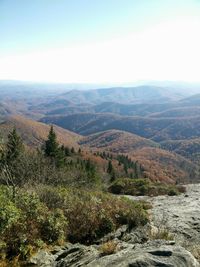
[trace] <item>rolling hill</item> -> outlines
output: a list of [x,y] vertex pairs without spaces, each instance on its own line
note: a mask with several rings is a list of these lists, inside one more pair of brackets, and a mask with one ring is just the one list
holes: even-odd
[[115,154],[123,153],[133,160],[134,162],[138,162],[142,167],[144,171],[144,175],[154,181],[160,181],[168,183],[183,182],[188,182],[194,181],[199,178],[198,173],[198,169],[196,165],[190,161],[179,155],[175,153],[170,152],[163,149],[159,148],[158,144],[147,139],[125,132],[114,130],[107,131],[98,133],[85,137],[79,142],[84,146],[89,147],[94,151],[102,151],[111,152]]
[[[182,182],[187,180],[191,181],[196,179],[197,175],[196,176],[197,169],[195,164],[178,155],[159,148],[155,142],[130,133],[117,130],[112,130],[98,133],[85,137],[79,135],[56,126],[54,127],[59,143],[71,147],[77,148],[81,146],[83,151],[84,159],[90,158],[96,164],[97,168],[101,169],[102,174],[105,175],[108,164],[108,160],[93,155],[97,150],[112,153],[117,155],[122,153],[141,165],[144,171],[144,175],[154,181],[162,181],[168,183],[174,183],[179,180]],[[47,137],[49,130],[49,125],[31,120],[21,116],[12,116],[0,124],[0,133],[5,138],[10,130],[15,126],[18,132],[22,137],[26,144],[32,147],[36,147],[41,145]],[[121,167],[117,165],[117,161],[115,159],[113,163],[119,173]]]
[[79,113],[66,116],[50,116],[44,117],[41,121],[48,123],[52,123],[64,128],[82,135],[89,135],[101,131],[105,131],[114,129],[129,132],[138,135],[145,138],[151,139],[156,142],[159,142],[167,140],[177,140],[197,138],[200,137],[200,116],[181,118],[154,118],[144,117],[122,116],[112,114],[90,113]]
[[[0,105],[0,113],[1,117],[0,132],[4,138],[14,125],[27,145],[35,147],[42,144],[48,135],[49,129],[49,124],[54,124],[58,139],[60,143],[71,147],[82,148],[85,159],[90,157],[106,174],[108,159],[94,155],[96,151],[105,151],[116,155],[122,153],[132,158],[134,162],[138,162],[143,167],[145,175],[151,179],[169,182],[192,180],[198,178],[197,169],[200,159],[199,150],[200,152],[200,95],[187,97],[189,94],[171,88],[155,86],[119,87],[103,89],[85,90],[76,90],[68,91],[63,89],[58,92],[52,88],[42,95],[41,99],[38,98],[39,86],[37,84],[37,93],[32,100],[31,96],[34,92],[33,88],[29,97],[28,91],[18,85],[13,88],[12,85],[7,96],[5,90],[1,91],[2,99]],[[117,158],[112,163],[124,175],[118,164]],[[13,99],[10,92],[15,92]],[[30,117],[41,121],[40,122],[30,119]],[[11,114],[12,116],[2,119],[2,118]]]
[[[5,138],[12,129],[15,126],[18,132],[22,137],[24,141],[27,145],[33,146],[37,146],[42,144],[47,137],[50,127],[49,125],[42,123],[20,116],[11,116],[6,118],[6,120],[1,123],[0,124],[0,133],[3,138]],[[61,128],[57,126],[54,126],[54,129],[57,135],[57,136],[59,143],[72,147],[78,147],[78,141],[79,141],[81,137],[77,134]]]
[[181,99],[179,102],[181,105],[188,106],[200,106],[200,94],[196,94],[191,96],[190,96],[186,98]]
[[149,117],[154,118],[184,118],[195,117],[200,116],[200,106],[195,106],[189,107],[185,106],[187,107],[178,107],[170,109],[168,109],[164,111],[155,113],[151,113],[149,116]]
[[172,151],[185,157],[189,159],[199,165],[200,161],[200,138],[195,138],[197,139],[181,140],[169,140],[161,142],[161,145],[163,149],[168,149],[166,150]]
[[133,134],[127,132],[116,130],[109,130],[107,131],[101,132],[91,135],[82,138],[79,144],[92,148],[102,149],[115,153],[128,153],[133,151],[137,149],[140,149],[144,147],[157,147],[160,145],[152,141]]
[[190,161],[181,156],[159,148],[146,147],[129,154],[132,158],[140,163],[144,166],[146,173],[148,177],[155,181],[162,181],[170,183],[171,182],[193,182],[199,179],[199,174],[197,166]]
[[62,97],[77,104],[84,103],[88,103],[99,104],[99,103],[112,101],[119,103],[149,103],[149,101],[155,103],[159,103],[174,100],[178,100],[184,97],[185,95],[183,92],[169,88],[154,86],[142,85],[144,86],[132,87],[118,87],[99,89],[82,91],[78,90],[74,90],[66,93],[62,95]]

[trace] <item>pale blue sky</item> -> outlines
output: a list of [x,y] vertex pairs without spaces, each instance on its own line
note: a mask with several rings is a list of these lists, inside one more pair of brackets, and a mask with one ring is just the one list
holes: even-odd
[[[157,50],[155,46],[162,43],[158,36],[162,31],[168,43],[164,49],[171,46],[171,42],[179,44],[186,39],[192,38],[192,42],[198,43],[199,39],[195,40],[200,33],[199,23],[200,13],[200,0],[96,0],[0,0],[0,79],[13,79],[61,81],[78,82],[100,82],[129,81],[141,79],[148,79],[152,75],[152,79],[156,78],[157,67],[153,65],[154,73],[148,73],[149,67],[143,71],[140,65],[149,64],[149,55]],[[157,79],[176,78],[169,75],[165,77],[162,73],[158,73]],[[184,52],[188,54],[192,49],[194,58],[194,48],[190,42],[188,50]],[[136,67],[135,65],[130,73],[130,68],[135,63],[141,70],[135,73]],[[182,73],[178,73],[177,79],[185,75],[186,69]],[[127,66],[124,68],[116,68],[116,63]],[[187,80],[195,80],[196,76],[189,75]],[[134,50],[138,50],[137,55],[132,54],[131,44]],[[176,55],[172,47],[168,55]],[[38,71],[40,59],[43,63],[42,68]],[[58,64],[55,68],[49,68],[49,64]],[[161,63],[155,54],[156,65]],[[104,71],[104,65],[108,64],[109,68]],[[68,71],[69,75],[65,76],[64,68]],[[180,30],[182,39],[177,39]],[[178,55],[177,61],[180,61],[181,55]],[[152,44],[151,36],[155,40]],[[95,58],[96,53],[101,56]],[[127,54],[122,55],[125,49]],[[192,36],[186,36],[192,32]],[[164,68],[164,73],[168,70]],[[150,40],[150,49],[148,44]],[[40,72],[45,69],[44,73]]]

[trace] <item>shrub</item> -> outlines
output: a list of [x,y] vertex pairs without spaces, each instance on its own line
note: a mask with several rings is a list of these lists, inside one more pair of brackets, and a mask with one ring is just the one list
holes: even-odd
[[109,191],[116,194],[121,194],[138,195],[143,195],[147,194],[150,181],[147,179],[137,179],[125,178],[121,178],[119,179],[118,179],[114,182],[113,182],[109,188]]
[[[124,198],[117,198],[109,194],[93,191],[88,191],[80,189],[72,189],[58,188],[54,190],[54,199],[58,199],[56,208],[62,209],[65,216],[68,222],[68,239],[72,242],[79,242],[88,244],[114,230],[122,224],[127,224],[131,227],[135,226],[139,224],[143,224],[147,222],[147,214],[142,205]],[[52,207],[52,202],[46,197],[45,188],[43,188],[43,192],[40,192],[40,196],[48,207]],[[47,192],[49,192],[49,188],[47,188]]]
[[134,195],[138,196],[139,195],[147,195],[151,196],[164,195],[168,195],[170,196],[177,195],[182,192],[184,192],[184,187],[174,185],[170,185],[159,183],[154,183],[147,179],[135,179],[125,178],[122,178],[118,179],[114,182],[111,185],[108,189],[111,192],[115,194]]
[[56,242],[60,244],[66,239],[67,229],[67,221],[64,215],[62,210],[58,209],[54,210],[56,211],[49,212],[42,223],[41,224],[41,237],[47,244],[51,244]]
[[49,186],[43,186],[29,192],[19,189],[14,200],[9,188],[7,191],[4,187],[0,187],[0,214],[1,218],[0,225],[0,232],[1,236],[0,249],[1,261],[5,258],[12,260],[15,258],[21,260],[25,260],[39,248],[50,245],[59,245],[66,241],[76,242],[80,242],[85,244],[89,244],[100,238],[106,234],[116,229],[123,224],[128,224],[130,228],[138,225],[145,224],[148,220],[147,213],[143,204],[131,201],[123,197],[119,198],[107,193],[92,191],[88,191],[81,189],[74,189],[58,187],[52,188]]
[[0,207],[1,225],[0,223],[1,242],[5,245],[0,247],[0,254],[4,255],[5,253],[8,258],[13,257],[19,255],[19,258],[22,259],[26,258],[36,249],[41,246],[45,244],[60,243],[62,239],[66,236],[67,228],[67,221],[62,212],[58,210],[49,210],[45,204],[41,202],[36,194],[32,194],[21,191],[19,191],[14,201],[11,194],[10,197],[8,193],[4,190],[0,190],[0,195],[1,200],[5,200],[0,202]]
[[100,247],[100,253],[102,256],[109,255],[116,253],[119,248],[118,243],[116,241],[110,240],[112,241],[109,241],[105,243],[103,243]]

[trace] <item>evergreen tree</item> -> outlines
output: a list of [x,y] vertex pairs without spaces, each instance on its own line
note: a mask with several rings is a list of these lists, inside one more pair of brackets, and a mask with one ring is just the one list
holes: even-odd
[[113,171],[113,166],[111,160],[109,160],[108,164],[107,173],[111,174]]
[[58,156],[59,145],[57,141],[56,133],[54,131],[53,126],[51,126],[48,136],[48,138],[45,143],[44,151],[46,156],[49,157],[56,158],[57,154]]
[[65,155],[66,157],[70,156],[70,152],[71,153],[69,148],[67,147],[65,147]]
[[116,178],[116,176],[115,171],[113,167],[112,162],[110,159],[108,163],[107,173],[109,173],[111,178],[110,181],[113,182]]
[[116,175],[114,170],[114,168],[110,174],[110,178],[111,176],[110,181],[112,182],[116,180]]
[[127,176],[128,173],[128,168],[126,163],[124,163],[124,171]]
[[134,170],[135,174],[135,178],[138,178],[139,177],[138,170],[138,165],[136,161]]
[[21,152],[22,152],[24,147],[23,144],[21,137],[17,134],[16,128],[12,128],[14,129],[8,134],[8,141],[6,145],[6,159],[7,163],[11,162],[13,160],[17,159]]
[[71,149],[71,153],[74,154],[75,152],[75,150],[73,146]]

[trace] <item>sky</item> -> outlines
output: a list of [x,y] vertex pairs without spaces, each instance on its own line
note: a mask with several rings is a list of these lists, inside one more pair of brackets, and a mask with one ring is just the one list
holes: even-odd
[[124,83],[149,80],[159,80],[200,82],[200,0],[0,0],[0,80],[17,80],[71,83]]

